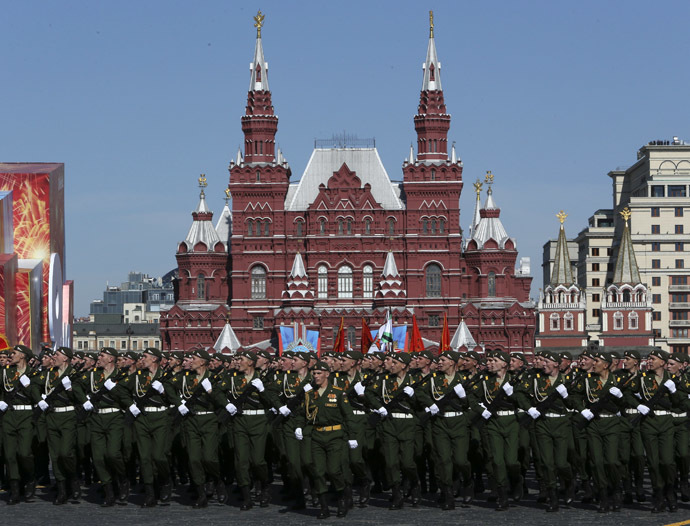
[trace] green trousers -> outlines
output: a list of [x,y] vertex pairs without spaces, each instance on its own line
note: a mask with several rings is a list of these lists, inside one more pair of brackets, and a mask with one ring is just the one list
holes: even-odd
[[673,417],[669,415],[659,415],[651,418],[645,416],[640,425],[640,430],[646,454],[648,469],[653,489],[656,493],[663,491],[666,486],[674,483],[675,477],[674,452],[674,426]]
[[220,469],[218,457],[218,423],[215,413],[205,415],[191,415],[185,418],[183,431],[185,435],[185,439],[188,457],[188,464],[190,476],[194,485],[203,485],[209,479],[215,481],[219,480],[220,474]]
[[262,483],[267,482],[268,472],[265,456],[266,443],[268,432],[268,421],[265,415],[239,415],[234,418],[233,431],[235,470],[238,487],[249,487],[253,478]]
[[2,444],[9,480],[28,481],[34,479],[34,457],[32,449],[32,443],[34,435],[34,424],[31,410],[8,410],[3,418],[2,427]]
[[167,484],[169,480],[169,467],[166,448],[169,429],[169,416],[167,412],[143,412],[135,419],[135,432],[137,448],[139,454],[141,479],[145,485],[153,484],[157,477],[160,484]]
[[313,464],[313,474],[314,490],[318,496],[327,492],[327,481],[329,478],[333,486],[336,491],[343,491],[345,483],[342,471],[344,448],[347,444],[342,430],[328,431],[318,431],[315,428],[311,434],[311,456]]
[[448,417],[437,416],[432,422],[431,427],[436,465],[436,474],[442,486],[450,487],[453,485],[454,471],[460,476],[464,487],[472,484],[471,465],[468,457],[470,442],[470,432],[467,415]]
[[518,459],[519,433],[519,426],[515,414],[505,416],[494,416],[486,423],[484,430],[489,450],[493,477],[498,488],[509,489],[509,484],[517,481],[520,475],[520,465]]
[[125,476],[125,464],[123,458],[122,448],[124,431],[124,417],[122,412],[117,412],[102,414],[95,413],[89,419],[91,443],[91,451],[94,468],[97,476],[102,484],[110,484],[113,480],[113,475],[118,478]]
[[59,482],[65,482],[75,476],[76,470],[76,461],[75,457],[76,445],[76,415],[74,411],[67,412],[51,412],[46,415],[47,435],[47,439],[53,472],[55,479]]
[[566,486],[572,479],[572,471],[568,459],[568,448],[569,440],[567,435],[571,433],[570,418],[566,415],[561,417],[549,417],[543,416],[535,422],[534,427],[535,440],[539,444],[538,451],[541,468],[541,475],[547,488],[556,489],[559,476]]
[[402,484],[403,474],[413,487],[418,484],[418,477],[414,454],[415,443],[414,443],[416,423],[414,418],[406,419],[389,416],[380,423],[382,449],[385,465],[385,472],[388,483],[394,486]]
[[590,456],[593,477],[600,492],[607,490],[617,488],[620,481],[619,442],[620,434],[620,417],[613,416],[606,418],[596,418],[589,423],[586,429],[588,441],[587,445]]

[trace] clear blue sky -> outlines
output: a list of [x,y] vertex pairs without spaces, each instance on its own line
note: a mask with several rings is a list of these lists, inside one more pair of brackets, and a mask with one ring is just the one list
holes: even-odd
[[131,269],[158,276],[175,267],[175,247],[187,233],[198,197],[197,176],[207,173],[209,204],[218,216],[228,178],[227,166],[243,139],[239,120],[244,110],[255,37],[252,18],[260,7],[266,15],[263,40],[275,110],[279,118],[278,142],[292,168],[294,181],[301,176],[315,140],[343,131],[374,138],[391,180],[401,180],[401,165],[415,136],[412,119],[417,107],[428,36],[428,9],[435,10],[435,34],[447,107],[453,118],[449,136],[464,162],[466,187],[461,200],[461,223],[466,230],[471,218],[474,200],[471,183],[490,169],[495,175],[494,196],[509,234],[517,239],[519,255],[532,257],[533,296],[541,285],[541,245],[558,234],[556,214],[562,207],[569,215],[565,231],[573,238],[596,209],[611,207],[610,169],[634,163],[637,149],[650,139],[690,138],[689,2],[593,1],[567,2],[308,2],[146,1],[102,2],[65,0],[58,2],[2,2],[3,29],[0,33],[1,96],[0,162],[46,161],[66,163],[66,196],[67,278],[75,280],[75,315],[86,315],[90,300],[100,297],[106,283],[119,284]]

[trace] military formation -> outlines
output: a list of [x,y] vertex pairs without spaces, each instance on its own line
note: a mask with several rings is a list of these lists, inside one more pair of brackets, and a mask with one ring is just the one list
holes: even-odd
[[[37,486],[54,488],[54,505],[80,501],[83,486],[99,484],[104,508],[127,504],[134,489],[143,488],[143,508],[170,504],[174,488],[188,484],[195,510],[206,507],[210,499],[226,504],[234,484],[244,510],[271,505],[271,483],[282,480],[282,496],[293,510],[316,506],[319,518],[330,517],[330,495],[335,494],[339,518],[356,505],[367,508],[371,495],[390,491],[390,510],[420,506],[422,495],[434,494],[442,511],[471,506],[484,492],[499,512],[519,503],[528,492],[526,474],[533,469],[538,485],[537,499],[548,513],[577,502],[592,503],[600,513],[620,511],[625,504],[648,502],[652,513],[678,510],[678,498],[690,502],[688,409],[690,404],[689,356],[655,349],[643,358],[633,349],[620,356],[591,345],[575,359],[570,353],[536,352],[530,364],[522,354],[500,351],[430,353],[381,352],[375,344],[368,352],[283,352],[279,357],[266,351],[241,351],[233,355],[210,354],[201,348],[188,352],[164,352],[150,347],[139,353],[103,348],[97,353],[81,353],[64,347],[44,350],[38,356],[21,344],[0,353],[3,386],[0,392],[2,482],[9,490],[8,505],[34,501]],[[651,494],[645,494],[645,475],[651,483]]]

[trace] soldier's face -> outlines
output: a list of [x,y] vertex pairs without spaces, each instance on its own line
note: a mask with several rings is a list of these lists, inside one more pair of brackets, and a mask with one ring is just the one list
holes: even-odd
[[314,379],[315,384],[320,388],[326,384],[330,373],[326,371],[318,370],[316,370],[312,372]]
[[114,357],[112,355],[105,353],[99,353],[98,358],[96,363],[98,367],[104,368],[105,367],[109,366],[114,361]]
[[454,371],[455,367],[455,362],[449,358],[445,356],[440,356],[438,363],[438,369],[445,374],[449,374]]
[[513,357],[512,356],[510,363],[510,370],[513,371],[520,369],[522,366],[522,361],[517,358]]
[[624,367],[625,369],[630,370],[634,369],[638,364],[638,361],[631,357],[626,357],[623,359]]
[[546,374],[550,376],[554,375],[559,369],[559,365],[557,362],[550,360],[544,360],[543,363],[543,369]]
[[683,364],[680,362],[671,359],[667,362],[666,369],[672,374],[677,374],[681,371]]
[[662,359],[656,356],[649,356],[647,360],[648,368],[650,370],[654,370],[661,369],[664,367],[665,363]]
[[594,361],[593,370],[594,372],[598,374],[602,373],[605,370],[609,367],[609,363],[604,360],[598,358]]

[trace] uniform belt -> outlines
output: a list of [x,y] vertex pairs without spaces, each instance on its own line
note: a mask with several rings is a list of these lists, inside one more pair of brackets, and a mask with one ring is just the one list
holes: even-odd
[[170,408],[166,407],[147,406],[142,409],[146,412],[159,412],[166,411]]
[[216,414],[212,411],[195,411],[194,410],[193,415],[203,415]]
[[446,412],[439,415],[445,418],[449,418],[453,417],[462,416],[463,414],[464,413],[460,411],[457,411],[453,412]]
[[340,430],[342,429],[342,425],[338,424],[338,425],[327,426],[321,427],[315,427],[315,430],[321,432],[335,431]]
[[76,407],[72,406],[65,406],[63,407],[56,407],[54,408],[54,412],[67,412],[74,411]]
[[549,418],[553,418],[564,417],[568,415],[552,412],[548,412],[544,414],[545,417]]
[[630,408],[626,408],[628,409],[625,409],[625,413],[629,415],[637,415],[638,413],[637,409]]
[[687,412],[683,412],[681,413],[672,413],[672,416],[675,418],[682,418],[687,416]]
[[356,415],[366,415],[366,413],[365,411],[357,410],[353,410],[353,414]]
[[495,415],[498,416],[513,416],[515,415],[515,411],[513,410],[508,410],[504,411],[496,411]]
[[34,408],[30,405],[13,405],[12,408],[14,410],[31,410]]
[[100,414],[108,414],[122,411],[118,408],[102,408],[100,409],[96,409],[95,413]]
[[390,413],[390,416],[393,418],[404,419],[412,419],[413,417],[413,415],[412,414],[404,413],[400,413],[394,412],[396,413]]
[[610,418],[618,416],[620,416],[620,413],[615,413],[601,414],[601,412],[598,416],[598,417],[603,418]]
[[260,409],[256,410],[244,410],[242,411],[242,415],[264,415],[266,410]]
[[674,414],[670,411],[662,410],[653,410],[655,416],[661,416],[672,415]]

